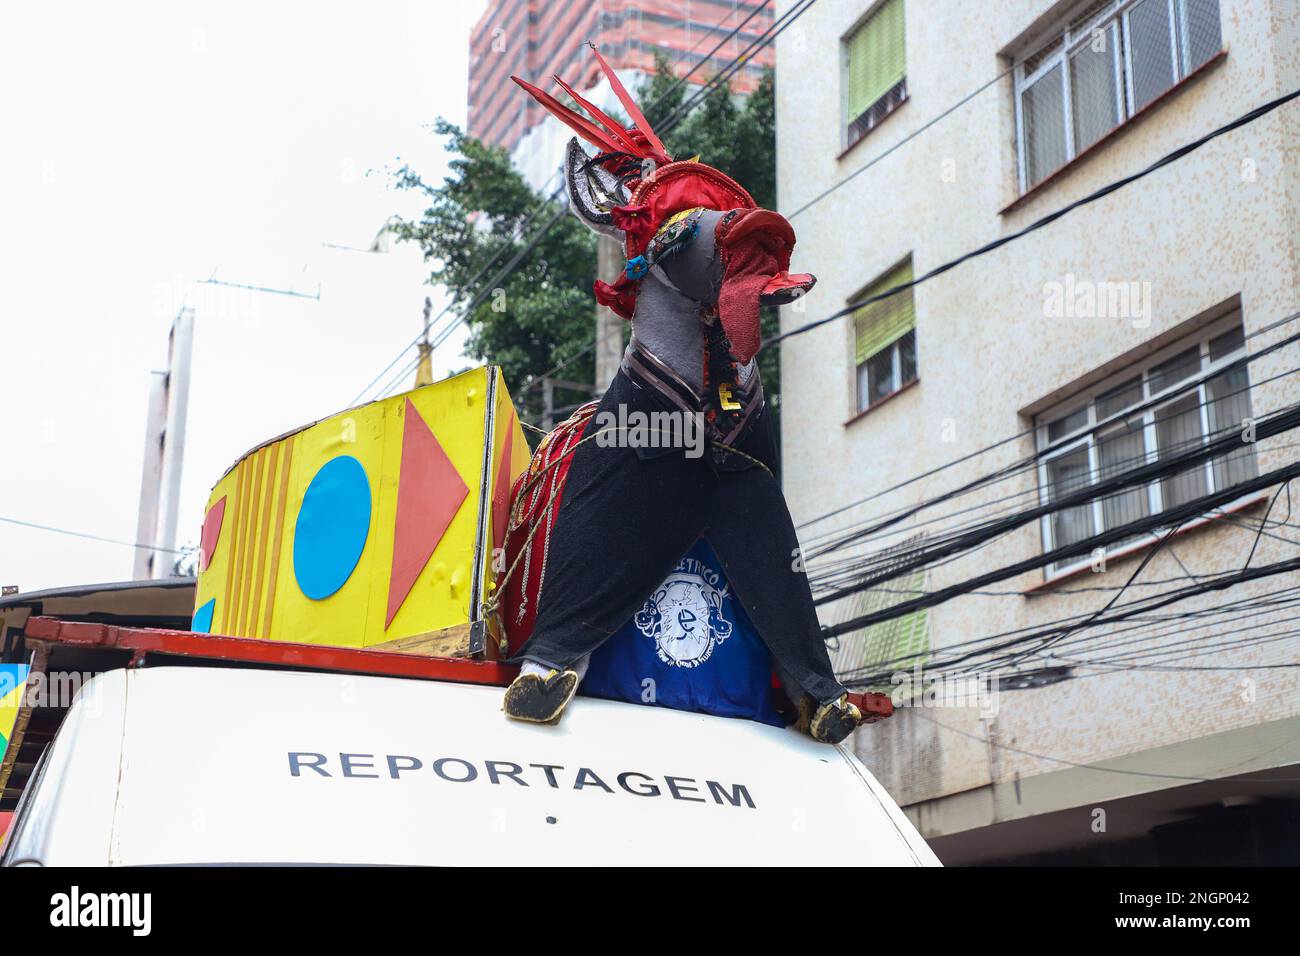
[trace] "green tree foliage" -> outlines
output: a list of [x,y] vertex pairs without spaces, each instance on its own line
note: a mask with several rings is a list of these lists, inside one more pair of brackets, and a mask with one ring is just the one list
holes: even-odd
[[[500,365],[516,400],[532,411],[540,407],[540,388],[524,390],[528,382],[581,351],[592,340],[594,307],[591,290],[595,275],[595,236],[573,217],[564,215],[493,289],[486,286],[562,207],[535,193],[511,165],[506,150],[485,145],[441,118],[434,130],[446,139],[446,150],[454,156],[442,184],[430,186],[408,165],[397,171],[395,181],[399,188],[419,191],[428,203],[419,220],[396,222],[392,228],[399,240],[417,242],[432,270],[428,282],[463,291],[453,312],[482,297],[465,318],[469,331],[465,352],[476,360]],[[594,373],[592,355],[586,354],[564,369],[564,376],[579,381],[590,380]]]
[[642,104],[655,104],[647,116],[655,128],[665,127],[661,137],[670,154],[677,160],[699,155],[701,161],[723,171],[745,187],[760,207],[773,208],[775,201],[775,110],[773,74],[766,70],[755,90],[740,103],[732,96],[725,84],[717,86],[683,118],[680,111],[684,102],[695,98],[700,89],[690,84],[679,84],[668,63],[659,57],[656,72],[647,83],[640,97]]
[[[553,367],[572,359],[558,375],[573,381],[592,381],[595,364],[589,347],[594,335],[595,237],[572,216],[564,215],[492,290],[485,286],[562,207],[533,190],[514,169],[505,150],[487,146],[441,118],[434,126],[452,157],[448,174],[437,186],[427,183],[408,164],[393,174],[396,187],[419,192],[428,205],[418,219],[396,221],[391,228],[400,241],[417,242],[432,270],[428,282],[463,291],[454,312],[481,296],[465,319],[469,329],[465,352],[476,360],[501,365],[516,402],[536,416],[541,404],[541,388],[527,386]],[[696,155],[745,184],[759,205],[772,208],[775,186],[773,82],[769,71],[753,94],[738,105],[723,84],[670,129],[664,125],[665,146],[678,159]],[[639,94],[655,126],[662,126],[699,87],[677,83],[666,61]],[[766,391],[777,394],[779,369],[774,349],[760,357]],[[764,334],[774,329],[774,316],[764,316]],[[567,395],[556,401],[577,400]]]

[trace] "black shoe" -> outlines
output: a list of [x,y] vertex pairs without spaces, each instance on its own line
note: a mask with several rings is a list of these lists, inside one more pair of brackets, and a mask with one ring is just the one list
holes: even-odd
[[821,705],[812,716],[809,731],[810,736],[823,743],[836,744],[845,739],[860,724],[862,717],[860,710],[847,700],[847,695],[842,695],[838,699]]
[[544,678],[536,674],[522,674],[510,684],[504,696],[503,709],[507,716],[513,719],[532,722],[549,723],[556,721],[575,694],[579,681],[577,673],[572,670],[559,671],[553,670]]

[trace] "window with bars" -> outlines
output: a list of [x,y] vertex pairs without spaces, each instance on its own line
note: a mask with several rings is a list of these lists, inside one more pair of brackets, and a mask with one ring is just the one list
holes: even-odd
[[1087,5],[1015,67],[1015,95],[1021,192],[1030,189],[1154,101],[1167,90],[1210,60],[1222,47],[1218,0],[1104,0]]
[[[835,674],[841,679],[850,680],[874,671],[909,671],[925,664],[930,646],[927,609],[920,609],[867,627],[833,639],[827,645]],[[926,573],[924,569],[914,569],[857,594],[851,601],[843,619],[847,620],[884,610],[925,593]],[[872,564],[873,575],[896,564],[923,544],[925,536],[920,534],[889,548],[881,555],[882,563]],[[887,682],[872,688],[879,690],[889,690]]]
[[[1239,313],[1233,313],[1195,339],[1160,350],[1143,366],[1131,369],[1037,418],[1040,499],[1046,504],[1132,469],[1176,455],[1230,432],[1241,432],[1252,415],[1247,366],[1225,368],[1247,354]],[[1152,482],[1048,514],[1042,521],[1043,549],[1050,551],[1123,526],[1253,478],[1258,472],[1253,445],[1243,441],[1238,450],[1190,466]],[[1060,573],[1090,563],[1090,554],[1054,564],[1050,573]],[[1128,537],[1107,547],[1111,553],[1144,539],[1159,537],[1149,532]]]
[[904,0],[883,0],[843,41],[844,59],[846,118],[846,148],[857,142],[903,102],[907,98],[904,17]]
[[[915,325],[914,295],[910,289],[858,309],[854,315],[857,411],[864,411],[918,379]],[[912,281],[914,275],[910,258],[880,277],[854,298],[859,299],[869,298],[897,285]]]

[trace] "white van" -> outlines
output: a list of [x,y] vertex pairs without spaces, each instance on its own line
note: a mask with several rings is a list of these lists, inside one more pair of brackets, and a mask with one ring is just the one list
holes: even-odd
[[523,725],[503,718],[500,687],[349,674],[180,665],[108,670],[84,686],[24,791],[3,851],[3,865],[336,864],[498,865],[503,864],[757,864],[938,865],[937,859],[893,801],[849,751],[758,723],[585,698],[577,699],[557,726]]

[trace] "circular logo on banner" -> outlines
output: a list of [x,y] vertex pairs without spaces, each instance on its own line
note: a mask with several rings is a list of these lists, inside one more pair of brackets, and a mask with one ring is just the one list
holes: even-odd
[[716,646],[731,636],[733,624],[722,614],[722,603],[727,594],[717,587],[718,576],[695,558],[686,558],[649,598],[633,618],[639,631],[655,640],[657,655],[665,664],[689,668],[699,666],[709,659]]

